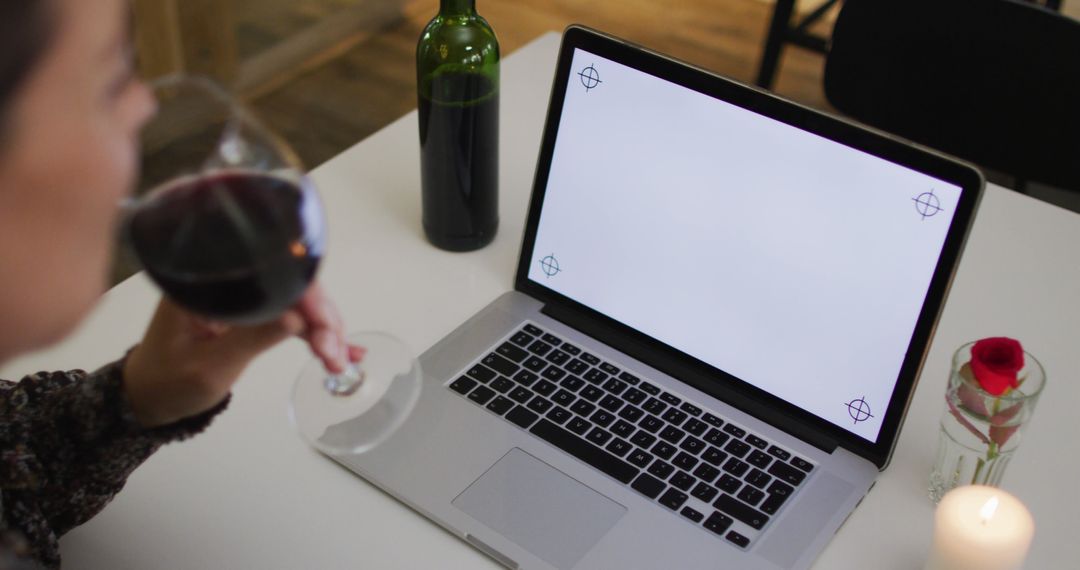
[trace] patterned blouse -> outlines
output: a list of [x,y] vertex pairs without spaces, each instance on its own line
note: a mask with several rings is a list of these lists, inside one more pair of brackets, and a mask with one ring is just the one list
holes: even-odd
[[130,474],[163,444],[188,438],[202,431],[228,403],[228,398],[211,410],[173,424],[146,430],[137,423],[122,386],[123,359],[89,374],[80,370],[33,374],[16,383],[0,380],[0,570],[60,567],[58,537],[101,511],[121,489]]

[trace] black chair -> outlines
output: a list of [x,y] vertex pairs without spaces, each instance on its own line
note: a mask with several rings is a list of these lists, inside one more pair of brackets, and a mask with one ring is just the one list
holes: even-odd
[[824,76],[826,98],[838,110],[865,123],[1022,180],[1033,180],[1072,190],[1080,190],[1080,23],[1043,7],[1016,0],[846,0],[834,28]]

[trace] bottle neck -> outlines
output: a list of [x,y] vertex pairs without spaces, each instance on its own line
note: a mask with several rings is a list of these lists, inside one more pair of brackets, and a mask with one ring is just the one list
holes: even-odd
[[476,0],[440,0],[440,6],[439,13],[444,16],[468,15],[476,13]]

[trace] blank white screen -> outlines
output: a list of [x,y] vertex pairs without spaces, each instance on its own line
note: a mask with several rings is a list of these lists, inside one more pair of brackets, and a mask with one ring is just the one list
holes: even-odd
[[[574,56],[528,278],[873,442],[876,438],[961,192],[958,187],[577,49]],[[923,216],[915,199],[930,191],[939,203],[935,216]],[[856,423],[847,404],[861,397],[874,416]],[[600,81],[587,90],[580,72],[592,65]],[[549,276],[539,260],[551,254],[561,270]]]

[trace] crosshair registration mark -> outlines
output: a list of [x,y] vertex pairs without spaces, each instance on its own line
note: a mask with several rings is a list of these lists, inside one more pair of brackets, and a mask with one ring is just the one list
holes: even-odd
[[873,417],[869,404],[865,401],[865,397],[860,397],[844,404],[848,407],[849,416],[854,420],[854,424],[857,424],[868,419]]
[[552,277],[561,271],[558,261],[553,254],[543,257],[539,262],[542,270],[547,277]]
[[598,72],[592,64],[578,73],[580,79],[587,92],[596,87],[601,83]]
[[929,192],[925,192],[912,199],[915,203],[916,211],[922,216],[922,220],[935,215],[942,211],[938,197],[934,193],[933,188]]

